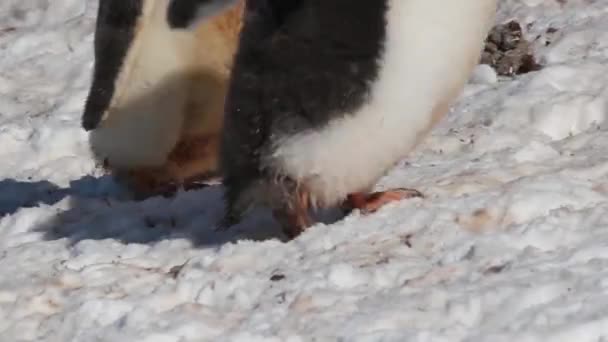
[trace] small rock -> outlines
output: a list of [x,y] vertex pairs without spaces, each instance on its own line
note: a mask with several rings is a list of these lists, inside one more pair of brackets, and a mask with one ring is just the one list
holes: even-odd
[[491,66],[499,76],[512,76],[522,74],[541,69],[541,65],[537,63],[536,58],[534,57],[531,44],[525,38],[520,24],[515,21],[511,21],[505,24],[495,26],[489,33],[486,40],[486,44],[481,59],[480,64],[485,64]]
[[282,280],[286,278],[286,276],[282,274],[275,274],[270,277],[270,279],[271,281],[276,282]]

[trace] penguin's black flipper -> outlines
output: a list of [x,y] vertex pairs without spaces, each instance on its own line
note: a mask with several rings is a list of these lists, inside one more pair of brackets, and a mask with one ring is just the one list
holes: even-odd
[[236,4],[239,0],[171,0],[167,13],[167,20],[171,28],[180,29],[185,29],[191,27],[200,21],[214,16],[231,6]]
[[100,2],[98,9],[94,42],[94,51],[95,59],[92,84],[87,97],[81,120],[82,127],[87,131],[94,130],[98,126],[114,95],[115,80],[120,73],[124,59],[135,35],[137,20],[141,16],[143,8],[143,0],[133,0],[129,1],[119,0],[105,0]]

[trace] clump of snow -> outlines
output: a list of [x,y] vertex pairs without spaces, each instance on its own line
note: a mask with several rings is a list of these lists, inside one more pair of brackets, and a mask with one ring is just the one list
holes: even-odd
[[450,114],[409,158],[387,175],[377,187],[416,187],[427,197],[395,203],[368,217],[356,212],[335,223],[319,223],[293,241],[282,243],[280,230],[263,210],[228,232],[214,231],[221,212],[221,190],[216,187],[138,202],[127,201],[115,183],[96,168],[87,148],[87,136],[78,123],[90,80],[96,1],[71,0],[55,1],[7,0],[0,2],[0,175],[0,335],[3,341],[119,341],[178,342],[193,341],[409,341],[600,341],[608,338],[606,307],[608,303],[608,183],[608,132],[605,125],[608,76],[608,5],[605,1],[501,0],[497,23],[518,20],[543,69],[525,74],[502,78],[487,66],[480,66]]

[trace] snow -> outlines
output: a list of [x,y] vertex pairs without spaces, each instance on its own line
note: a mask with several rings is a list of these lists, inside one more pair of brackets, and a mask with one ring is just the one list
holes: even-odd
[[174,198],[152,198],[142,202],[129,202],[116,184],[96,167],[87,148],[87,136],[78,122],[90,81],[96,0],[7,0],[0,3],[0,208],[0,341],[134,341],[157,342],[217,341],[521,341],[608,341],[608,171],[606,114],[608,97],[608,3],[600,0],[501,0],[497,22],[520,20],[544,69],[510,78],[499,77],[486,66],[480,66],[449,115],[414,153],[386,176],[377,187],[404,186],[421,190],[427,197],[393,204],[368,217],[356,212],[334,223],[328,218],[291,242],[283,242],[279,229],[263,210],[228,232],[213,231],[222,211],[219,187],[180,193]]

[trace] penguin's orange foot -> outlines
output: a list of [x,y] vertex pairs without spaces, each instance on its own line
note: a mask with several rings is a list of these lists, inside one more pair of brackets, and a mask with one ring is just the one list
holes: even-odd
[[356,193],[349,194],[344,206],[346,210],[350,210],[359,209],[363,214],[367,214],[375,212],[385,205],[397,201],[419,197],[424,197],[422,193],[417,190],[413,189],[398,188],[380,192],[375,192],[370,194]]
[[178,186],[172,182],[166,171],[161,168],[140,168],[136,169],[132,169],[118,175],[119,180],[127,185],[136,200],[142,200],[150,197],[159,195],[169,197],[173,195],[177,190]]
[[172,197],[179,189],[183,189],[187,191],[203,188],[221,181],[218,176],[215,178],[210,175],[205,174],[184,179],[180,177],[176,177],[177,172],[173,171],[172,167],[165,165],[164,167],[158,168],[144,168],[132,169],[125,172],[121,172],[117,174],[118,180],[126,185],[136,200],[143,200],[150,197],[157,196]]
[[167,197],[173,196],[179,189],[190,190],[202,188],[218,182],[220,178],[217,174],[217,154],[216,150],[217,142],[216,136],[207,135],[181,139],[175,147],[164,164],[157,167],[138,167],[122,170],[114,170],[110,164],[103,165],[107,170],[114,172],[120,182],[126,185],[136,200],[142,200],[149,197],[161,195]]

